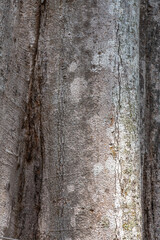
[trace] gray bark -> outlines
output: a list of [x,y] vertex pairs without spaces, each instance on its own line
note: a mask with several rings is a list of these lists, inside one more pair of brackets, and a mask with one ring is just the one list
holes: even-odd
[[[1,16],[0,95],[1,100],[0,119],[1,132],[0,137],[1,150],[0,189],[0,227],[1,235],[24,240],[83,240],[159,239],[159,209],[158,154],[159,150],[158,141],[159,116],[158,111],[159,50],[158,46],[159,36],[159,24],[158,1],[151,2],[132,0],[127,1],[119,0],[46,0],[42,1],[34,0],[1,0],[0,5]],[[143,225],[141,201],[143,206]],[[141,194],[141,185],[145,186]],[[139,65],[140,67],[140,82],[139,79]],[[141,158],[143,171],[141,172]],[[142,225],[144,232],[142,237]]]

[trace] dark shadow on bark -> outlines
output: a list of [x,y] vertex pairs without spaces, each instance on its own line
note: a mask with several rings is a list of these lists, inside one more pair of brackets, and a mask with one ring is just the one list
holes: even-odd
[[158,177],[160,174],[160,159],[159,155],[160,149],[160,128],[159,115],[160,117],[159,107],[160,97],[159,99],[160,87],[159,77],[160,63],[159,65],[160,53],[159,47],[160,39],[160,26],[158,18],[158,14],[160,6],[160,2],[156,0],[152,2],[141,0],[140,19],[140,83],[141,105],[140,109],[141,115],[141,146],[142,168],[142,195],[143,217],[143,239],[147,240],[151,240],[160,239],[160,193],[160,178]]

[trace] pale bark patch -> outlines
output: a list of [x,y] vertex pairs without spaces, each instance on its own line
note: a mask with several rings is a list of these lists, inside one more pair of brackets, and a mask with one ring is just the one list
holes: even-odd
[[68,71],[71,72],[75,72],[76,68],[77,70],[78,64],[77,63],[73,61],[70,65]]
[[86,81],[82,78],[75,78],[71,84],[70,88],[71,92],[71,99],[73,102],[78,103],[80,99],[82,94],[85,90],[87,86],[87,85]]
[[97,176],[98,175],[103,171],[104,167],[101,163],[97,163],[96,165],[95,163],[93,170],[94,176]]

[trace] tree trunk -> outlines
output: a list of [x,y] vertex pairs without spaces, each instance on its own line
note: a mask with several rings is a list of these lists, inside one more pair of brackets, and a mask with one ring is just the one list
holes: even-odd
[[[129,0],[12,0],[1,0],[0,4],[1,18],[0,93],[1,103],[0,116],[1,138],[0,227],[1,235],[24,240],[115,240],[160,239],[159,226],[160,217],[159,210],[158,161],[159,143],[158,88],[159,52],[158,43],[159,37],[158,0],[150,4],[145,1]],[[142,213],[141,200],[143,204],[144,235],[142,237]],[[141,195],[141,185],[144,185],[143,190]],[[141,158],[143,170],[141,175]],[[139,79],[139,65],[140,67],[140,82]]]

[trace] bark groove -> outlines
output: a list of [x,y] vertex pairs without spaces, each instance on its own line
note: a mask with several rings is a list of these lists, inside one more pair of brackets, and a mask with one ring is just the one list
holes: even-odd
[[[42,76],[40,67],[40,63],[38,62],[39,46],[39,41],[41,30],[41,20],[43,12],[45,8],[45,1],[41,4],[37,1],[36,5],[32,6],[35,8],[34,31],[33,41],[31,43],[29,47],[28,54],[30,54],[30,64],[28,90],[24,118],[20,132],[20,137],[21,141],[19,144],[19,160],[15,174],[18,188],[17,193],[17,199],[14,199],[14,204],[13,210],[14,214],[10,214],[14,216],[15,226],[13,231],[13,225],[11,228],[16,238],[20,239],[29,240],[34,240],[39,239],[39,233],[38,224],[39,214],[41,210],[41,196],[43,175],[44,157],[44,141],[42,125],[42,113],[41,115],[42,107]],[[11,225],[13,220],[11,217]]]

